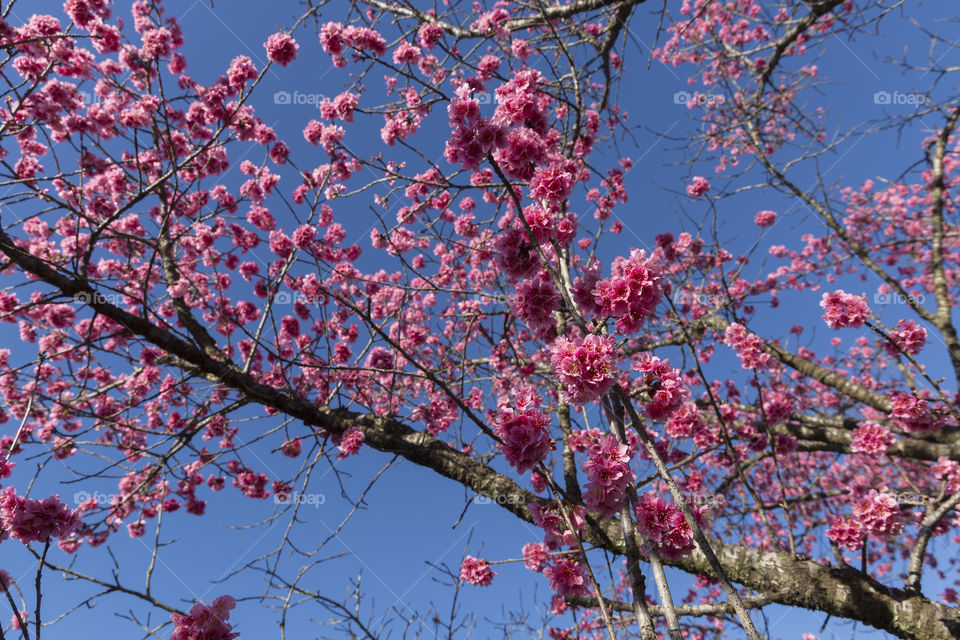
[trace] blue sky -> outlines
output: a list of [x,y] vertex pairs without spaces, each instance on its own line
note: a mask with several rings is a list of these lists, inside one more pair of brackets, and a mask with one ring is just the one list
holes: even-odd
[[[314,569],[305,585],[333,598],[346,592],[349,580],[362,572],[364,593],[379,615],[395,609],[425,613],[433,601],[445,617],[453,591],[435,582],[443,576],[427,563],[445,563],[456,571],[463,553],[495,559],[516,558],[523,543],[540,539],[540,532],[491,504],[474,504],[460,520],[466,497],[462,487],[401,461],[389,468],[365,498],[366,506],[317,555],[330,558]],[[625,232],[607,245],[609,259],[632,247],[651,247],[657,232],[695,230],[697,223],[712,214],[704,202],[689,200],[682,191],[690,175],[705,175],[719,187],[724,181],[713,176],[713,162],[690,165],[675,139],[696,128],[692,113],[674,100],[677,92],[688,90],[685,68],[674,69],[646,61],[655,36],[656,18],[641,7],[632,23],[631,45],[624,59],[631,79],[621,85],[620,104],[630,112],[637,142],[623,145],[635,166],[626,179],[631,201],[617,210]],[[210,501],[203,519],[177,512],[162,537],[179,536],[180,540],[162,552],[155,573],[155,591],[165,602],[208,600],[224,593],[253,597],[263,592],[261,572],[229,577],[235,570],[274,547],[286,521],[246,528],[271,516],[274,503],[243,498],[230,486]],[[905,77],[877,58],[900,53],[905,42],[923,63],[927,39],[903,20],[883,22],[884,35],[848,41],[834,36],[819,53],[821,70],[833,83],[809,97],[814,105],[829,107],[828,130],[843,129],[885,115],[873,96],[878,91],[909,93],[927,88],[930,78]],[[185,34],[189,73],[201,83],[214,80],[236,55],[249,55],[260,68],[265,63],[262,42],[279,27],[291,24],[299,8],[296,3],[243,0],[196,1],[174,0],[165,3],[169,14],[177,15]],[[294,157],[321,153],[302,140],[301,129],[316,113],[317,96],[336,96],[349,78],[320,51],[310,25],[294,34],[301,46],[298,60],[288,68],[273,67],[253,99],[258,115],[294,148]],[[751,220],[758,209],[773,209],[782,214],[777,225],[763,235],[761,250],[773,243],[798,248],[800,235],[821,228],[808,210],[768,189],[757,189],[715,202],[722,242],[736,255],[752,245],[758,233]],[[922,156],[917,144],[919,130],[940,124],[928,118],[909,127],[899,139],[895,130],[857,139],[820,163],[828,179],[856,186],[867,178],[894,177]],[[464,588],[458,599],[461,614],[474,613],[481,619],[475,637],[497,637],[493,623],[523,602],[529,612],[548,598],[532,599],[532,591],[548,596],[547,581],[515,563],[495,566],[499,574],[490,588]],[[47,640],[66,638],[138,637],[137,629],[114,613],[147,608],[111,595],[98,604],[45,631]],[[340,485],[322,464],[307,491],[324,503],[305,507],[295,539],[304,547],[314,546],[330,535],[350,509],[339,497]],[[810,327],[804,335],[822,346],[833,334],[817,322],[819,292],[783,296],[780,308],[760,312],[754,330],[779,337],[794,322]],[[148,563],[152,530],[144,539],[132,540],[119,533],[109,542],[123,579],[139,586]],[[792,640],[804,632],[816,633],[825,615],[770,606],[767,610],[772,636]],[[390,462],[390,457],[365,448],[361,455],[341,464],[343,485],[352,497],[360,496],[372,476]],[[253,602],[241,603],[233,616],[241,638],[279,637],[274,614]],[[45,590],[47,619],[79,601],[89,588],[48,575]],[[330,617],[315,606],[296,609],[288,626],[288,638],[339,637],[312,621]],[[348,227],[349,238],[368,248],[372,220],[365,203],[356,202],[357,211],[337,218]],[[56,487],[43,475],[34,492],[57,491],[67,500],[77,491],[112,493],[116,480]],[[376,153],[381,149],[378,126],[349,126],[347,144]],[[106,549],[86,549],[76,558],[78,570],[106,576],[111,561]],[[32,584],[31,563],[23,554],[12,554],[5,542],[0,566],[19,576],[22,588]],[[31,0],[17,4],[10,21],[18,25],[34,12],[59,12],[60,2]],[[929,24],[947,4],[940,2],[912,8],[911,17]],[[263,467],[282,474],[291,461],[260,451]],[[756,278],[778,264],[758,254],[746,273]],[[849,626],[832,622],[820,638],[850,637]],[[11,482],[19,487],[29,481],[31,466],[23,459]],[[684,594],[689,579],[671,571],[675,592]],[[846,290],[873,293],[877,283],[868,281]],[[443,139],[427,138],[436,146],[427,153],[441,155]],[[857,628],[857,638],[883,637],[879,633]],[[282,560],[288,571],[301,564],[296,557]],[[259,424],[241,425],[240,441]],[[117,2],[116,11],[128,16],[128,2]],[[910,105],[889,105],[891,115]],[[151,621],[155,625],[166,617],[155,612]],[[70,561],[56,549],[54,561]],[[375,70],[369,84],[377,85],[380,75]],[[882,311],[896,320],[896,308]]]

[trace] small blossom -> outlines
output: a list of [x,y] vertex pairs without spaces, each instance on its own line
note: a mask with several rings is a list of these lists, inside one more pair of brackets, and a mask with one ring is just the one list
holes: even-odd
[[525,567],[533,571],[538,572],[542,571],[548,562],[550,556],[545,546],[541,543],[528,543],[523,546],[522,551]]
[[647,389],[650,399],[644,409],[645,415],[655,421],[662,422],[675,412],[687,398],[687,393],[683,386],[678,369],[669,366],[669,359],[661,361],[658,357],[645,354],[640,361],[633,364],[631,368],[643,374],[642,382]]
[[473,586],[489,586],[495,574],[489,566],[486,560],[466,556],[462,561],[460,573],[460,578]]
[[662,297],[661,271],[652,259],[648,259],[645,251],[633,249],[629,259],[618,258],[614,261],[611,277],[597,282],[593,292],[596,304],[600,306],[603,314],[617,318],[616,326],[618,331],[623,334],[633,333],[639,330],[642,321],[654,312]]
[[762,228],[771,226],[775,223],[777,215],[776,212],[769,210],[762,210],[757,213],[754,218],[754,221],[757,226]]
[[744,369],[765,369],[772,365],[771,356],[764,351],[764,342],[760,337],[747,331],[745,327],[738,323],[731,323],[725,331],[724,343],[737,351]]
[[364,433],[355,427],[351,427],[347,429],[338,445],[340,452],[337,457],[341,459],[357,454],[365,439]]
[[271,35],[264,44],[267,54],[268,59],[282,66],[286,66],[292,62],[296,57],[299,47],[295,40],[290,35],[278,32]]
[[706,194],[710,188],[709,182],[703,176],[695,176],[689,185],[687,185],[686,190],[689,196],[694,197],[700,197]]

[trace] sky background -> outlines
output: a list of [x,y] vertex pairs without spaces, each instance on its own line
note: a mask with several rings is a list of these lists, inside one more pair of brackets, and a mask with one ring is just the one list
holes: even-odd
[[[445,618],[454,590],[437,582],[445,577],[430,565],[446,565],[456,572],[464,553],[496,560],[519,557],[522,544],[542,539],[542,532],[492,504],[473,504],[461,518],[468,496],[462,487],[403,461],[388,468],[365,498],[366,505],[317,556],[331,558],[312,571],[304,586],[335,598],[347,591],[349,580],[361,574],[366,607],[388,616],[395,610],[428,614],[431,601]],[[632,21],[619,102],[629,113],[637,143],[624,141],[621,147],[635,164],[626,177],[630,201],[616,210],[625,232],[607,245],[609,258],[626,253],[630,247],[651,248],[658,232],[692,230],[714,213],[705,202],[688,199],[683,189],[691,175],[705,175],[721,188],[711,162],[692,165],[678,142],[698,125],[694,114],[675,98],[687,89],[687,68],[668,68],[648,58],[656,35],[657,18],[641,5]],[[162,537],[180,535],[182,539],[163,551],[155,569],[155,593],[166,602],[208,601],[222,594],[253,597],[263,592],[262,574],[251,571],[235,577],[231,573],[276,546],[287,519],[250,528],[273,515],[274,502],[244,498],[229,486],[207,504],[207,516],[198,518],[179,512]],[[933,79],[901,75],[900,70],[880,62],[885,55],[901,56],[905,46],[913,62],[925,63],[929,41],[918,29],[899,18],[883,22],[879,35],[850,42],[834,36],[818,53],[820,68],[832,83],[808,97],[813,105],[829,108],[828,130],[846,131],[863,122],[910,109],[913,105],[876,105],[874,93],[926,91]],[[164,4],[183,28],[189,73],[203,84],[224,73],[234,55],[248,55],[261,69],[265,62],[262,42],[273,32],[292,23],[301,8],[293,1],[218,0],[213,7],[205,1],[171,0]],[[348,79],[343,70],[333,69],[308,24],[294,34],[300,45],[299,57],[289,68],[272,68],[251,101],[259,117],[292,146],[296,159],[312,153],[322,163],[322,151],[309,146],[300,134],[322,96],[336,96]],[[780,263],[762,254],[773,243],[799,249],[801,235],[821,228],[808,209],[769,190],[758,189],[714,202],[722,242],[734,255],[746,251],[758,239],[752,216],[762,208],[779,212],[778,224],[765,232],[745,277],[760,277]],[[900,132],[890,131],[856,139],[820,163],[827,179],[858,187],[864,179],[893,178],[921,157],[918,132],[940,125],[939,119],[925,119]],[[475,612],[480,622],[474,637],[499,637],[495,624],[522,605],[537,620],[536,607],[549,600],[547,581],[515,563],[498,565],[493,587],[465,587],[457,596],[461,614]],[[148,610],[137,602],[112,595],[43,632],[47,640],[140,637],[143,633],[115,612]],[[324,464],[319,466],[308,491],[316,505],[304,505],[295,539],[307,548],[331,536],[350,508],[340,497],[341,485]],[[779,309],[760,311],[754,329],[763,336],[783,336],[790,325],[803,323],[808,329],[801,338],[810,346],[822,345],[834,334],[818,321],[820,292],[783,295]],[[797,640],[807,631],[827,640],[852,637],[849,623],[833,622],[820,634],[823,615],[769,605],[766,615],[772,637]],[[136,540],[117,533],[108,543],[122,580],[142,585],[154,533],[150,527],[147,536]],[[340,464],[342,486],[354,499],[362,493],[370,478],[390,462],[390,457],[364,447],[362,454]],[[241,602],[231,619],[242,639],[279,637],[274,615],[252,602]],[[89,587],[48,576],[44,590],[46,619],[52,619],[91,592]],[[287,627],[288,638],[339,637],[337,632],[317,625],[330,617],[315,606],[296,609]],[[34,496],[57,490],[69,504],[77,492],[112,494],[117,482],[109,477],[56,487],[45,473],[33,488]],[[76,562],[77,569],[105,576],[112,560],[105,546],[70,557],[55,549],[51,553],[54,562]],[[22,588],[30,587],[35,564],[9,541],[0,547],[0,566],[18,577]],[[349,239],[368,249],[373,219],[356,198],[357,211],[336,218],[348,228]],[[944,1],[911,5],[910,17],[935,29],[954,4]],[[62,16],[61,3],[44,0],[20,0],[9,20],[18,26],[36,11]],[[383,148],[377,127],[348,127],[347,146],[376,153]],[[261,452],[256,467],[274,477],[291,461]],[[10,483],[22,487],[33,474],[27,460],[22,459]],[[670,570],[675,595],[683,596],[690,579]],[[869,281],[845,287],[872,297],[878,283]],[[443,138],[415,137],[435,144],[426,153],[438,158],[443,150]],[[323,17],[334,20],[348,3],[337,0]],[[239,156],[231,156],[231,179],[239,185]],[[718,375],[729,370],[729,357],[711,363]],[[857,628],[856,638],[885,637],[872,629]],[[926,592],[942,591],[928,572]],[[882,318],[897,318],[897,308],[879,309]],[[129,17],[129,3],[120,1],[114,11]],[[153,612],[152,626],[165,622],[166,614]],[[297,558],[284,559],[287,570],[301,565]],[[381,74],[374,70],[369,85],[376,88]],[[859,334],[852,330],[843,336],[847,345]],[[257,423],[241,427],[240,441]],[[931,547],[947,553],[939,537]],[[946,362],[929,361],[935,373]]]

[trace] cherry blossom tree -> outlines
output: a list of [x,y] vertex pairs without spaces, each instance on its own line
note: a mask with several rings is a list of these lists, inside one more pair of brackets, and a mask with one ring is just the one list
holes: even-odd
[[[960,534],[960,339],[952,319],[960,258],[955,197],[960,100],[941,89],[958,70],[940,62],[956,41],[933,33],[930,63],[894,62],[929,79],[918,110],[869,123],[856,132],[904,130],[902,173],[856,184],[831,183],[819,161],[851,144],[853,133],[831,131],[822,95],[831,69],[817,54],[829,39],[863,37],[904,18],[902,0],[791,2],[684,0],[679,6],[649,6],[641,0],[289,3],[300,17],[262,39],[263,64],[238,54],[218,78],[193,77],[180,23],[159,1],[66,0],[60,13],[15,20],[30,4],[11,0],[0,9],[3,93],[0,115],[0,316],[20,342],[0,352],[0,480],[0,558],[21,551],[37,559],[35,589],[0,573],[12,619],[0,637],[40,638],[46,624],[42,585],[65,579],[92,584],[119,609],[160,612],[162,624],[133,617],[148,637],[207,639],[245,637],[230,612],[273,603],[282,638],[293,610],[329,611],[351,638],[429,632],[402,618],[375,628],[359,612],[360,584],[319,593],[300,578],[319,561],[293,541],[302,496],[321,470],[367,472],[363,457],[371,449],[491,501],[543,533],[517,541],[513,558],[464,556],[459,567],[438,567],[453,589],[499,588],[499,563],[520,562],[549,589],[549,615],[519,632],[557,638],[768,638],[759,622],[768,604],[800,608],[915,640],[954,639],[960,631],[954,555],[930,552],[938,538],[956,543]],[[681,234],[659,232],[624,245],[622,219],[644,196],[630,191],[629,112],[620,90],[647,62],[629,55],[632,24],[658,30],[650,64],[671,66],[690,79],[684,99],[696,125],[677,155],[692,167],[688,181],[670,186],[689,210],[714,211],[760,178],[768,204],[741,217],[756,245],[736,255],[708,223]],[[274,552],[265,557],[266,595],[227,594],[185,608],[150,587],[163,527],[189,541],[191,521],[231,490],[288,524]],[[265,73],[293,73],[317,41],[339,88],[285,140],[256,114]],[[152,558],[145,585],[78,571],[70,562],[119,536],[142,537]],[[788,246],[764,241],[786,196],[821,226]],[[117,478],[114,498],[71,505],[64,495],[104,475]],[[776,309],[793,298],[807,304],[803,325],[785,326]],[[359,217],[374,225],[368,241],[348,243],[348,229]],[[271,455],[297,463],[276,475],[263,460]],[[292,552],[304,565],[288,574],[278,562]],[[379,130],[379,150],[361,142],[370,129]],[[63,481],[61,495],[37,489]],[[466,634],[451,620],[447,635]]]

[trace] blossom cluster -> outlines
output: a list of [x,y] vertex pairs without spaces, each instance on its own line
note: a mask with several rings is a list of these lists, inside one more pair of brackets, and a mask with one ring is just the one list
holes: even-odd
[[458,89],[448,108],[449,122],[451,129],[451,134],[446,144],[445,157],[450,164],[460,164],[465,169],[478,169],[482,161],[492,152],[507,145],[506,129],[500,124],[483,118],[480,113],[479,101],[470,97],[470,87],[463,83]]
[[494,243],[495,254],[494,263],[508,278],[515,279],[527,278],[537,274],[540,268],[540,262],[534,245],[529,242],[526,232],[511,226],[499,234]]
[[868,318],[871,312],[865,297],[847,293],[841,289],[829,292],[824,292],[819,306],[824,309],[823,319],[829,327],[834,329],[847,328],[860,328]]
[[684,387],[681,378],[680,371],[669,366],[669,359],[662,360],[655,356],[646,354],[638,361],[634,362],[630,368],[643,374],[642,383],[648,392],[649,398],[644,409],[645,415],[651,419],[660,422],[669,418],[683,403],[687,398],[689,394]]
[[772,226],[775,222],[777,216],[776,212],[769,210],[762,210],[757,213],[754,218],[754,221],[757,226],[763,228]]
[[689,402],[685,402],[673,412],[664,425],[665,432],[672,438],[683,438],[692,437],[694,442],[698,447],[707,448],[715,445],[719,440],[719,436],[708,428],[696,404]]
[[187,616],[179,614],[170,614],[175,628],[170,640],[232,640],[238,637],[238,633],[232,632],[232,627],[227,621],[230,615],[229,611],[235,608],[236,604],[234,598],[228,595],[217,597],[209,606],[197,603],[193,606]]
[[[694,549],[694,536],[691,528],[679,508],[673,504],[669,504],[661,497],[652,492],[648,492],[640,496],[634,507],[639,530],[652,542],[657,544],[662,555],[676,559],[688,554]],[[694,506],[694,515],[699,518],[700,514]]]
[[856,453],[872,455],[883,455],[895,441],[895,435],[886,427],[877,423],[865,422],[860,425],[853,431],[851,443],[851,450]]
[[264,44],[267,54],[269,60],[283,66],[289,65],[296,57],[299,46],[290,35],[283,33],[273,33]]
[[635,333],[644,319],[652,314],[662,297],[661,272],[653,259],[647,258],[646,251],[633,249],[629,259],[619,257],[614,260],[612,267],[612,277],[597,282],[593,294],[604,315],[617,318],[616,327],[621,334]]
[[545,531],[544,543],[549,550],[555,550],[564,545],[571,547],[577,547],[577,536],[585,523],[586,509],[582,506],[567,505],[566,509],[574,530],[568,528],[558,506],[555,504],[544,507],[537,503],[529,503],[528,508],[535,524]]
[[585,488],[584,501],[588,508],[598,512],[605,517],[610,517],[619,512],[623,504],[627,485],[636,478],[630,467],[630,458],[627,445],[622,443],[613,433],[607,433],[596,441],[590,449],[586,460],[581,467],[588,477],[588,482]]
[[347,62],[341,57],[347,47],[353,48],[355,52],[354,57],[359,57],[360,52],[368,52],[378,57],[386,54],[386,40],[376,31],[369,28],[350,25],[344,27],[342,23],[336,22],[329,22],[322,25],[319,37],[322,49],[331,55],[336,66],[341,67]]
[[331,438],[338,447],[339,451],[337,458],[342,459],[358,453],[365,439],[364,433],[356,427],[350,427],[340,436],[333,436]]
[[489,586],[495,574],[497,573],[493,572],[486,560],[472,557],[468,555],[462,561],[460,573],[460,578],[466,582],[474,586]]
[[864,538],[863,530],[857,522],[849,518],[838,517],[834,519],[826,532],[826,537],[839,546],[851,551],[857,551],[862,547]]
[[561,209],[563,203],[572,191],[579,174],[579,165],[573,160],[562,160],[552,162],[536,169],[529,185],[532,199],[545,204],[547,209],[553,211]]
[[550,418],[538,409],[542,398],[534,392],[529,386],[518,391],[515,409],[502,411],[494,427],[494,432],[502,441],[501,447],[507,462],[516,468],[519,473],[524,473],[537,465],[555,446],[549,435]]
[[522,549],[522,555],[524,559],[524,566],[529,569],[535,572],[541,572],[549,561],[550,556],[544,544],[540,543],[526,543]]
[[894,329],[889,332],[889,341],[884,343],[884,348],[889,355],[894,357],[899,355],[903,352],[908,354],[915,355],[919,353],[925,345],[927,334],[925,329],[912,320],[904,319],[900,319]]
[[686,188],[687,194],[691,197],[700,197],[706,194],[710,188],[709,182],[703,176],[695,176],[687,186]]
[[588,595],[589,591],[584,568],[580,562],[559,556],[553,564],[543,569],[543,575],[550,580],[550,588],[563,598]]
[[888,493],[881,493],[872,489],[868,494],[858,501],[853,510],[853,517],[861,526],[864,532],[878,537],[891,538],[900,534],[903,529],[899,505],[895,497]]
[[613,386],[617,371],[614,361],[615,344],[612,337],[591,334],[583,338],[568,339],[560,336],[551,347],[551,365],[570,402],[578,404],[585,404],[598,399]]
[[758,336],[747,331],[745,327],[738,323],[731,323],[726,329],[724,337],[724,343],[737,351],[744,369],[766,369],[772,364],[772,357],[764,351],[764,341]]
[[23,496],[17,496],[14,487],[7,487],[0,494],[0,524],[5,533],[25,544],[35,541],[48,542],[51,537],[64,538],[80,526],[80,519],[76,510],[71,510],[59,501],[59,496],[53,495],[41,500],[29,499]]
[[938,480],[944,483],[944,487],[947,493],[951,495],[960,492],[960,463],[945,456],[941,456],[931,468],[931,471]]
[[532,331],[547,337],[555,325],[553,312],[560,308],[560,297],[552,280],[545,271],[541,271],[538,277],[523,280],[517,283],[514,293],[508,297],[508,301],[514,313],[528,325]]
[[911,394],[895,391],[890,394],[892,409],[890,416],[895,419],[898,426],[908,433],[921,432],[928,432],[936,430],[941,426],[943,410],[939,407],[931,407],[927,399],[916,393]]

